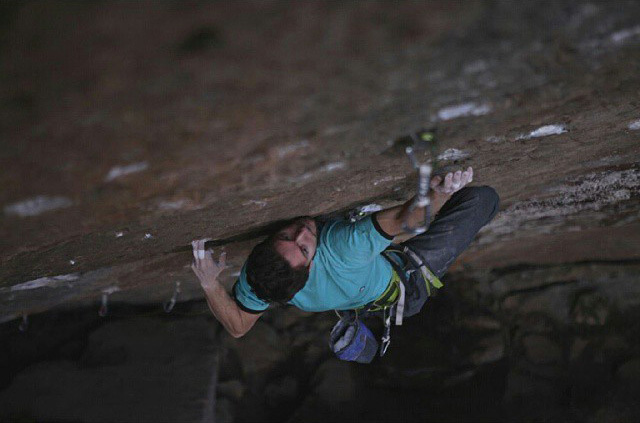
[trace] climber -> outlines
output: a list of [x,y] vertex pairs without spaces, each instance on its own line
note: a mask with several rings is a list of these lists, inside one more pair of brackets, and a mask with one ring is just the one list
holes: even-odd
[[[200,282],[212,313],[232,336],[239,337],[248,332],[271,303],[290,304],[306,311],[351,310],[374,304],[384,307],[386,302],[397,300],[397,280],[402,280],[405,301],[404,316],[408,317],[419,312],[433,289],[441,286],[439,280],[455,259],[471,242],[480,228],[489,222],[498,210],[499,199],[495,190],[489,186],[466,187],[473,177],[473,170],[470,166],[467,170],[435,176],[430,181],[431,216],[435,216],[426,232],[411,238],[398,246],[391,245],[395,236],[403,234],[403,223],[417,226],[424,217],[424,209],[414,207],[409,214],[411,202],[374,213],[353,223],[346,220],[320,221],[310,217],[298,217],[254,247],[243,267],[230,295],[218,281],[218,277],[225,267],[225,254],[221,254],[218,262],[214,261],[212,251],[204,248],[207,239],[192,241],[194,260],[192,267]],[[426,269],[430,280],[419,276],[419,268]]]

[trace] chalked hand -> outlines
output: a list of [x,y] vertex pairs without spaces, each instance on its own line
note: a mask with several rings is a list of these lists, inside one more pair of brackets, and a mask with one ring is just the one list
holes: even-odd
[[461,189],[473,180],[473,171],[472,167],[468,167],[466,171],[459,171],[447,173],[444,179],[439,175],[433,177],[430,183],[431,189],[439,193],[450,195]]
[[214,261],[212,249],[205,249],[205,243],[211,239],[193,240],[192,243],[194,260],[191,267],[198,278],[202,287],[206,287],[216,283],[219,275],[226,267],[226,252],[221,252],[218,262]]

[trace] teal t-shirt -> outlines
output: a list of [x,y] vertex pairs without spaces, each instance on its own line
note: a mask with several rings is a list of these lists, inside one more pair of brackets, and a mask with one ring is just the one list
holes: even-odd
[[[381,230],[372,216],[368,216],[354,223],[340,220],[327,222],[320,230],[316,252],[311,267],[309,277],[305,285],[293,298],[289,303],[303,310],[315,312],[337,309],[342,310],[352,309],[365,305],[379,297],[387,287],[392,275],[392,266],[380,253],[391,244],[392,238]],[[255,313],[265,311],[270,305],[257,297],[247,282],[245,264],[232,291],[234,296],[242,310]]]

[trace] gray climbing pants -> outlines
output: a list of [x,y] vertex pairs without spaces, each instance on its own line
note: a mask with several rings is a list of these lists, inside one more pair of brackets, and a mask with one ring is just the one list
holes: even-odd
[[[470,244],[479,230],[493,218],[499,209],[499,197],[495,190],[487,185],[479,187],[465,187],[454,194],[443,206],[425,233],[416,236],[401,244],[408,247],[422,259],[424,263],[438,278],[442,277],[453,262]],[[428,297],[427,289],[418,269],[411,269],[411,265],[405,261],[406,270],[413,270],[405,285],[405,310],[404,315],[408,317],[419,312]]]

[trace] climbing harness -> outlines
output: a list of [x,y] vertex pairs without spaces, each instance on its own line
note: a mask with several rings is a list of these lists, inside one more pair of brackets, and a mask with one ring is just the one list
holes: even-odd
[[[395,325],[401,325],[404,308],[405,296],[405,288],[403,280],[394,269],[392,273],[392,278],[384,292],[375,300],[367,305],[354,310],[349,310],[336,313],[340,319],[332,329],[330,337],[330,346],[339,359],[349,361],[354,361],[362,363],[368,363],[372,361],[378,350],[380,357],[384,356],[390,344],[391,317],[395,310]],[[360,318],[368,313],[381,312],[384,326],[380,349],[373,334]]]
[[443,286],[442,282],[427,267],[419,256],[405,245],[402,250],[410,259],[415,267],[419,269],[422,275],[424,281],[426,285],[428,295],[431,296],[431,292],[430,285],[438,289]]
[[399,295],[396,303],[383,309],[383,318],[384,330],[382,338],[382,343],[380,351],[380,357],[384,356],[390,344],[391,338],[390,334],[391,328],[391,317],[394,310],[395,312],[395,325],[398,326],[402,325],[404,312],[405,300],[405,283],[397,274],[397,273],[394,269],[394,275],[398,276],[398,280]]
[[[406,232],[414,234],[420,234],[425,232],[429,226],[430,216],[430,201],[428,196],[429,190],[429,186],[432,172],[436,165],[437,156],[436,151],[436,142],[435,131],[421,131],[411,134],[414,145],[406,147],[405,151],[409,158],[414,169],[416,169],[418,174],[417,193],[407,212],[407,217],[416,208],[425,208],[425,217],[422,225],[413,227],[405,220],[403,223],[403,228]],[[417,151],[429,151],[431,158],[431,164],[419,162],[416,156]]]
[[[423,281],[426,287],[427,295],[432,296],[431,287],[438,289],[444,286],[439,279],[424,263],[421,257],[408,247],[396,244],[393,244],[382,253],[390,262],[396,271],[396,272],[405,274],[405,279],[409,280],[410,275],[415,269],[419,270]],[[398,262],[392,253],[394,253],[399,257],[404,257],[411,266],[406,266],[402,263]],[[405,267],[411,267],[408,269]]]

